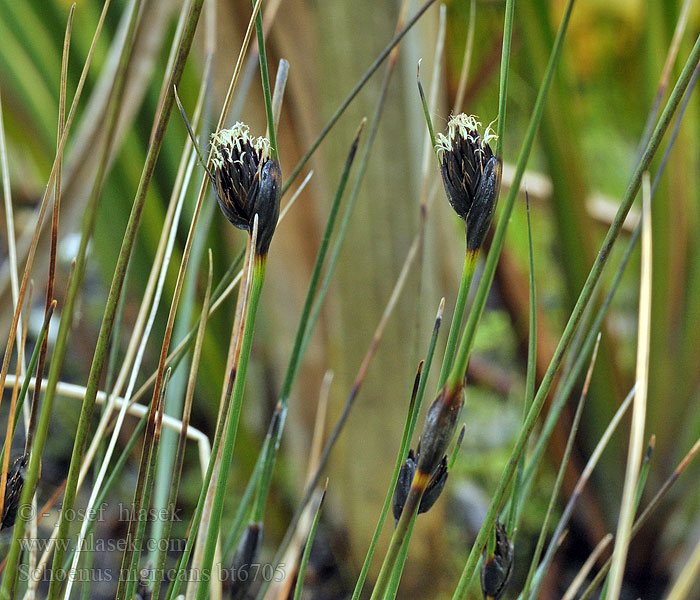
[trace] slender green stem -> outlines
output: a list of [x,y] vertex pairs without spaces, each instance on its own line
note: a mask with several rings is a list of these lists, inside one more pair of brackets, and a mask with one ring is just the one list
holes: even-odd
[[[277,418],[275,439],[273,444],[267,447],[265,455],[260,457],[264,464],[253,511],[253,521],[262,521],[263,514],[285,419],[291,391],[302,361],[306,346],[305,341],[312,331],[316,322],[315,316],[310,320],[324,264],[330,244],[331,237],[334,231],[341,202],[358,146],[360,137],[366,122],[363,118],[353,141],[331,206],[329,215],[313,269],[286,372],[280,392],[278,402],[273,419]],[[344,229],[338,237],[337,246],[341,245],[344,239]],[[318,295],[318,301],[324,302],[326,288]],[[327,278],[333,271],[334,263],[327,268]],[[272,422],[269,429],[273,428]]]
[[[279,158],[271,93],[264,37],[262,15],[262,8],[257,13],[255,21],[261,76],[264,98],[267,123],[267,130],[271,148],[272,159],[279,162]],[[257,3],[253,0],[253,7]]]
[[505,14],[504,19],[504,30],[502,48],[500,77],[498,125],[497,130],[498,137],[496,141],[496,150],[495,154],[502,157],[506,118],[509,64],[511,48],[514,8],[515,0],[506,0]]
[[[143,546],[143,540],[147,522],[147,517],[155,476],[155,470],[162,429],[163,406],[171,373],[169,369],[165,375],[160,397],[155,407],[156,411],[149,415],[149,419],[154,421],[152,438],[149,442],[149,447],[145,464],[145,473],[143,490],[139,496],[135,498],[133,506],[136,520],[135,534],[133,538],[133,549],[128,574],[125,598],[133,598],[138,577],[138,567]],[[141,475],[141,469],[138,474]],[[132,523],[134,516],[132,514]]]
[[[213,443],[211,448],[210,457],[206,472],[203,478],[198,501],[193,515],[189,532],[184,551],[181,555],[176,568],[175,576],[170,583],[166,596],[166,600],[172,600],[177,596],[181,584],[185,576],[186,568],[190,558],[192,549],[197,538],[198,530],[201,520],[207,495],[224,431],[226,420],[222,418],[218,421]],[[231,373],[225,398],[222,414],[227,414],[230,406],[235,374]]]
[[324,490],[319,502],[313,522],[309,533],[297,576],[297,580],[294,595],[294,600],[301,600],[304,578],[316,532],[320,519],[323,502],[325,498],[326,491]]
[[[582,346],[577,348],[576,341],[572,342],[570,353],[576,357],[572,367],[564,370],[566,374],[563,378],[563,383],[559,385],[546,420],[539,437],[526,471],[523,491],[518,509],[518,521],[521,514],[536,472],[548,441],[564,406],[571,393],[576,382],[594,345],[597,333],[600,329],[605,315],[610,306],[621,281],[622,277],[641,232],[641,220],[635,228],[629,240],[628,244],[609,290],[602,304],[599,309]],[[652,187],[652,200],[666,166],[680,127],[680,124],[689,100],[690,94],[697,80],[699,69],[696,67],[676,119],[667,147],[661,160]]]
[[419,60],[417,72],[417,83],[425,119],[427,125],[432,147],[438,161],[438,165],[440,165],[439,155],[437,151],[434,129],[429,109],[422,84],[420,80],[420,62]]
[[387,491],[378,521],[363,564],[353,593],[352,600],[359,600],[360,595],[383,527],[390,507],[401,467],[406,456],[413,435],[424,396],[427,382],[429,376],[441,322],[444,303],[444,298],[440,304],[434,326],[433,331],[420,378],[417,392],[409,408],[399,451],[396,458],[391,482]]
[[[244,327],[240,358],[236,372],[229,413],[226,419],[226,429],[220,471],[216,485],[210,520],[201,567],[203,573],[211,573],[216,546],[218,539],[228,477],[232,460],[243,397],[256,317],[257,309],[264,280],[267,256],[256,254],[254,258],[254,266],[249,308]],[[203,577],[199,584],[196,596],[198,600],[204,600],[208,595],[209,581]]]
[[265,440],[263,448],[257,460],[252,474],[249,479],[243,494],[238,499],[238,507],[232,523],[230,529],[229,535],[224,544],[222,555],[224,559],[230,556],[236,548],[243,530],[243,525],[249,515],[254,494],[258,489],[258,485],[263,467],[266,463],[272,440],[276,432],[268,431]]
[[400,550],[398,559],[392,575],[388,590],[384,597],[387,600],[393,599],[396,597],[400,583],[402,574],[405,564],[407,558],[410,541],[415,524],[417,516],[416,514],[410,524],[406,538],[403,543]]
[[[152,533],[153,538],[160,540],[156,555],[153,582],[152,596],[157,599],[159,598],[167,557],[167,553],[176,503],[179,491],[187,437],[187,430],[189,426],[192,402],[206,326],[210,303],[212,278],[212,254],[209,250],[209,265],[207,283],[198,327],[197,336],[186,389],[184,410],[179,411],[182,415],[182,425],[175,454],[171,464],[172,475],[170,481],[169,492],[165,506],[167,509],[166,516],[162,521],[162,527]],[[163,445],[164,438],[161,442],[161,454],[171,451],[168,447]],[[162,457],[158,455],[158,460],[162,463]]]
[[[105,122],[107,131],[106,142],[103,148],[91,194],[87,204],[83,220],[81,240],[63,308],[48,376],[48,383],[41,408],[25,483],[20,501],[21,506],[30,503],[38,481],[42,453],[48,434],[48,426],[51,417],[56,387],[67,348],[67,341],[70,333],[76,297],[82,286],[82,280],[87,246],[93,231],[98,202],[107,167],[113,136],[108,132],[113,132],[116,125],[118,114],[118,101],[125,82],[125,77],[137,21],[138,3],[135,4],[130,20],[124,48],[115,77]],[[0,590],[0,598],[10,598],[20,552],[19,537],[26,527],[20,510],[18,522],[14,529],[11,546],[8,553],[5,573]],[[49,592],[55,595],[59,584],[52,579]],[[68,523],[64,524],[61,534],[66,537]],[[75,107],[72,105],[68,120],[70,122]],[[53,564],[57,568],[61,565],[61,561]],[[76,441],[74,451],[80,444]],[[63,138],[67,132],[64,126]],[[74,475],[77,480],[78,469]]]
[[399,520],[391,539],[376,583],[371,596],[371,600],[382,600],[386,598],[394,573],[396,565],[399,560],[404,542],[408,543],[413,529],[413,524],[419,508],[421,499],[429,479],[429,475],[416,471],[412,485]]
[[584,391],[581,395],[574,417],[573,423],[568,437],[566,447],[564,453],[550,497],[550,499],[545,516],[542,523],[535,550],[533,554],[522,594],[522,598],[528,598],[534,574],[540,558],[549,526],[549,521],[552,515],[563,481],[564,476],[580,421],[581,416],[587,395]]
[[[515,175],[498,224],[484,270],[468,320],[454,367],[448,379],[448,385],[456,390],[464,375],[475,337],[476,327],[483,311],[488,293],[495,273],[496,264],[505,241],[505,234],[526,165],[542,115],[546,99],[558,61],[573,7],[574,0],[569,0],[551,53],[549,63],[535,105],[529,126],[517,162]],[[511,477],[508,471],[499,486],[499,493],[494,498],[490,511],[471,552],[454,595],[455,599],[464,597],[478,558],[495,521],[502,497],[510,481]],[[527,433],[529,428],[534,425],[535,418],[538,412],[531,409],[527,419],[533,413],[532,424],[523,428],[523,433]],[[517,447],[517,458],[513,468],[518,464],[521,448]],[[523,436],[522,447],[528,436]],[[536,399],[532,408],[536,408]]]
[[463,266],[463,270],[453,315],[440,374],[438,381],[438,391],[442,388],[446,381],[452,365],[463,320],[466,304],[478,257],[479,250],[473,252],[469,251],[466,252]]
[[[536,288],[534,266],[534,253],[530,209],[529,196],[526,195],[527,201],[528,248],[529,256],[529,314],[528,351],[526,382],[525,390],[523,419],[525,419],[532,403],[535,391],[537,340],[537,317]],[[519,504],[519,500],[524,469],[525,455],[519,462],[511,499],[507,527],[507,534],[512,540],[516,530],[517,516],[517,508]]]
[[547,550],[534,578],[534,586],[530,594],[530,598],[535,599],[539,594],[539,587],[542,581],[542,575],[548,568],[561,541],[564,530],[569,521],[574,507],[582,491],[621,420],[630,405],[633,398],[636,386],[635,385],[622,403],[609,423],[589,459],[565,507],[552,536]]
[[308,150],[301,159],[288,178],[282,189],[282,195],[286,192],[320,144],[370,78],[412,27],[436,0],[427,0],[425,3],[397,34],[394,37],[367,70],[360,80],[339,107]]
[[[32,377],[33,372],[36,367],[43,342],[46,336],[48,325],[51,319],[55,305],[50,306],[39,334],[27,368],[24,380],[18,396],[15,411],[10,437],[10,441],[14,435],[21,413],[22,409]],[[0,449],[0,464],[5,456],[6,447],[4,443],[1,451]]]
[[[107,495],[118,478],[121,474],[123,468],[131,455],[131,452],[144,430],[148,419],[148,413],[145,413],[139,420],[136,425],[132,434],[116,462],[108,478],[100,489],[100,493],[96,499],[95,506],[100,507],[104,504]],[[98,509],[86,513],[85,518],[89,523],[86,532],[86,539],[88,534],[92,532],[101,513]],[[63,567],[63,572],[68,572],[73,558],[74,550],[72,550],[66,558]],[[94,552],[90,552],[86,555],[93,556]]]

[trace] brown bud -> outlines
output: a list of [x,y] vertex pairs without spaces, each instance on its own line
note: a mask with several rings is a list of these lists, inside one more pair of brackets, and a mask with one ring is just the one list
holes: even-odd
[[258,214],[258,235],[256,249],[257,255],[266,255],[279,217],[282,177],[279,163],[271,158],[269,141],[263,137],[254,138],[250,136],[248,128],[245,124],[238,122],[230,129],[222,130],[212,135],[211,142],[213,148],[212,163],[213,169],[211,175],[218,202],[227,219],[238,228],[252,232],[253,218]]
[[420,444],[420,456],[418,462],[418,470],[422,473],[433,473],[444,455],[454,433],[461,408],[463,404],[463,389],[460,385],[456,390],[450,390],[446,384],[430,407],[426,416],[425,422]]

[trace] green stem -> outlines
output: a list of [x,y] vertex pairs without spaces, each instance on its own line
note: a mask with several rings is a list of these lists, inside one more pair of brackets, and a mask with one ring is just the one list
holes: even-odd
[[[206,472],[203,478],[198,500],[192,520],[185,548],[177,564],[176,573],[169,586],[166,596],[166,600],[172,600],[177,596],[181,584],[184,578],[187,564],[188,564],[192,549],[197,538],[198,531],[205,503],[221,441],[225,425],[225,419],[219,419],[215,433]],[[234,380],[233,372],[229,378],[229,382],[222,414],[228,413]]]
[[559,468],[546,513],[542,523],[534,554],[531,561],[524,588],[521,597],[524,599],[528,598],[535,573],[542,551],[549,526],[549,521],[552,515],[556,501],[558,497],[577,431],[586,397],[586,389],[582,394],[578,404],[571,429],[568,438],[564,454]]
[[[634,172],[621,203],[574,308],[536,395],[520,435],[496,492],[482,528],[473,546],[454,596],[454,600],[465,597],[467,584],[475,567],[476,561],[485,541],[487,532],[495,521],[502,499],[552,384],[555,374],[572,339],[581,316],[589,301],[639,188],[643,172],[647,170],[690,80],[694,68],[700,58],[700,36],[696,42],[639,163]],[[525,164],[523,154],[534,137],[533,121],[539,122],[544,102],[543,94],[549,87],[573,5],[573,0],[569,0],[553,51],[536,107],[517,167],[513,186],[509,195],[509,200],[517,194]],[[468,330],[475,329],[476,323],[472,323],[472,315],[482,311],[486,293],[494,272],[497,256],[493,256],[493,250],[502,248],[506,222],[500,221],[482,281],[477,294],[479,310],[473,310],[467,325]]]
[[340,118],[344,112],[374,73],[406,34],[436,0],[428,0],[395,36],[368,69],[356,85],[336,111],[313,143],[301,159],[288,178],[282,188],[282,195],[284,195],[310,158],[326,136]]
[[310,555],[318,524],[320,520],[321,511],[326,492],[324,491],[318,505],[316,512],[308,537],[304,552],[302,558],[297,576],[297,580],[294,595],[294,600],[301,600],[303,585],[306,569]]
[[[81,239],[60,320],[55,347],[49,369],[47,386],[41,408],[27,473],[20,502],[20,506],[30,503],[38,482],[42,454],[48,434],[48,427],[52,412],[56,388],[67,349],[68,337],[71,331],[75,303],[78,293],[82,288],[82,284],[87,246],[92,235],[101,191],[107,169],[108,160],[112,147],[113,132],[117,123],[120,93],[123,88],[136,26],[139,5],[134,6],[130,20],[124,47],[116,74],[105,120],[107,135],[91,192],[83,217]],[[20,553],[19,538],[25,527],[26,520],[22,518],[25,511],[19,511],[18,521],[14,529],[10,549],[8,553],[5,572],[0,589],[0,598],[9,598],[12,594],[14,575],[18,562]],[[48,594],[57,594],[59,583],[52,579]],[[68,523],[62,520],[62,528],[59,533],[66,537]],[[74,469],[74,489],[77,484],[78,469]],[[62,561],[53,563],[56,570],[61,566]],[[74,451],[80,446],[76,435]],[[61,550],[61,558],[65,551]]]
[[386,599],[392,599],[396,598],[397,593],[405,563],[407,558],[410,541],[417,517],[415,515],[410,524],[406,538],[400,549],[398,560],[391,579],[387,593],[385,596]]
[[386,494],[380,515],[353,593],[352,600],[359,600],[360,595],[383,527],[390,507],[401,467],[405,459],[415,429],[432,363],[438,334],[441,323],[443,302],[438,312],[422,372],[420,378],[418,390],[413,404],[410,408],[405,425],[400,448],[396,458],[391,482]]
[[[255,254],[254,259],[254,264],[250,302],[244,328],[241,350],[240,359],[236,372],[229,413],[226,419],[226,428],[219,477],[216,483],[214,498],[201,567],[203,573],[211,573],[216,545],[218,540],[228,477],[232,461],[243,397],[257,311],[262,288],[264,282],[267,256]],[[205,600],[208,594],[209,580],[204,576],[198,585],[197,600]]]
[[466,252],[463,266],[463,270],[454,311],[449,333],[442,365],[437,387],[438,391],[443,387],[450,371],[453,361],[462,324],[465,308],[479,253],[479,250]]
[[507,100],[509,61],[510,61],[514,8],[514,0],[506,0],[502,49],[499,94],[499,106],[496,148],[496,156],[503,157],[503,141],[505,130]]
[[[279,162],[279,158],[275,127],[271,92],[265,46],[264,37],[262,15],[262,7],[257,13],[255,21],[261,76],[265,106],[268,134],[270,142],[272,159]],[[253,0],[253,7],[257,3]]]
[[394,575],[394,571],[400,556],[404,542],[409,543],[413,523],[420,505],[420,501],[427,486],[430,475],[416,471],[411,487],[398,523],[390,541],[378,578],[371,596],[371,600],[384,600]]
[[[534,254],[529,197],[527,197],[527,214],[528,236],[529,264],[529,324],[527,368],[523,418],[525,419],[532,403],[535,391],[536,365],[537,339],[537,315],[536,292],[534,265]],[[517,513],[524,471],[525,455],[519,462],[511,499],[507,525],[507,534],[512,540],[516,531]]]
[[[316,322],[316,314],[311,318],[312,312],[331,238],[336,224],[342,198],[345,191],[351,167],[354,161],[361,133],[364,128],[365,120],[363,120],[352,143],[332,204],[324,232],[313,269],[286,372],[273,418],[278,422],[270,424],[269,431],[275,430],[274,443],[265,447],[265,454],[258,459],[264,463],[253,510],[253,521],[263,521],[263,514],[286,416],[287,408],[292,388],[297,376],[306,347],[305,342],[313,330]],[[345,236],[345,228],[343,228],[336,241],[337,249],[341,246]],[[327,278],[332,274],[336,262],[330,262],[327,271]],[[325,286],[317,298],[321,303],[325,297]]]
[[[146,515],[149,507],[155,476],[155,468],[161,436],[164,399],[167,391],[171,370],[165,374],[165,379],[157,406],[157,414],[152,410],[149,420],[154,419],[154,432],[149,444],[148,454],[146,455],[144,484],[142,493],[135,497],[133,508],[136,518],[136,530],[133,543],[134,548],[128,573],[127,584],[125,598],[133,598],[138,577],[138,566],[142,551],[144,534],[148,520]],[[138,474],[141,475],[141,468]]]

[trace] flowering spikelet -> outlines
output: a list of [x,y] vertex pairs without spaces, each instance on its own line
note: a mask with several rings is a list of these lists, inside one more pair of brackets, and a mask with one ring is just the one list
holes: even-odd
[[256,250],[257,255],[266,255],[278,220],[281,192],[281,170],[278,162],[271,158],[269,139],[262,137],[255,138],[250,135],[247,125],[238,121],[232,128],[217,132],[211,136],[213,170],[211,175],[218,202],[227,219],[236,227],[251,232],[254,216],[258,214],[258,236]]
[[447,135],[439,134],[436,138],[436,146],[441,159],[441,168],[445,190],[450,204],[466,224],[467,248],[472,252],[480,249],[493,218],[500,188],[502,165],[500,158],[495,156],[489,143],[497,138],[490,125],[486,129],[482,138],[479,131],[481,124],[474,115],[459,114],[449,121]]

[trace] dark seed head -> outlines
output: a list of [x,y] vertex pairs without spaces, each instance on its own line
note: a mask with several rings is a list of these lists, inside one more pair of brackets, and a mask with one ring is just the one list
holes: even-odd
[[500,189],[502,165],[500,158],[494,155],[489,142],[497,137],[488,126],[482,139],[478,129],[481,125],[474,116],[460,114],[450,120],[447,135],[439,134],[437,138],[437,146],[441,154],[441,168],[445,190],[450,204],[466,225],[467,245],[468,250],[473,251],[480,249],[492,221]]
[[[413,478],[417,468],[418,457],[411,449],[406,460],[400,470],[392,502],[392,511],[396,522],[398,522],[409,494]],[[443,455],[443,458],[431,475],[430,480],[419,505],[418,514],[426,513],[436,502],[444,488],[447,478],[447,457]]]
[[212,180],[219,204],[227,219],[236,227],[251,232],[254,216],[258,214],[258,235],[256,249],[257,255],[266,255],[279,217],[282,178],[279,163],[271,158],[269,141],[263,137],[254,138],[249,135],[248,126],[238,121],[231,129],[222,130],[212,135],[211,144],[213,148],[212,165]]
[[16,459],[8,473],[3,506],[2,518],[0,524],[0,531],[11,527],[15,524],[21,495],[25,478],[25,473],[29,458],[29,454],[24,454]]
[[242,600],[246,595],[251,583],[250,571],[251,567],[255,562],[261,542],[262,532],[262,525],[259,523],[249,523],[244,532],[239,542],[234,558],[232,571],[233,573],[230,597],[235,600]]
[[489,599],[498,600],[503,594],[505,590],[513,568],[513,558],[514,550],[512,542],[508,539],[505,528],[502,524],[497,523],[495,531],[496,535],[496,542],[494,553],[491,557],[486,557],[486,550],[484,553],[481,571],[481,586],[484,599]]

